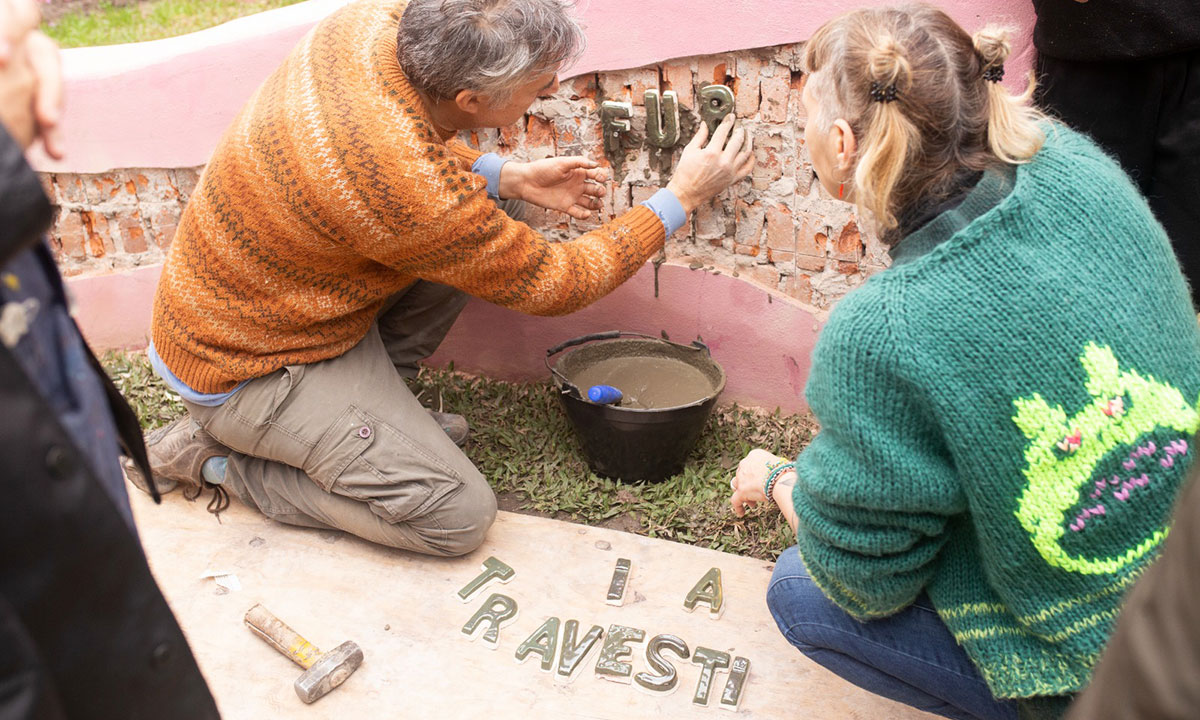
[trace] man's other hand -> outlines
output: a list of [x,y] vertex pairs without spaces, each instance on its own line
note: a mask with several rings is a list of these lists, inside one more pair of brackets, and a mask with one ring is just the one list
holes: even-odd
[[527,163],[509,162],[502,167],[499,182],[499,194],[502,199],[517,198],[541,207],[562,212],[580,220],[593,217],[602,206],[602,199],[608,188],[603,184],[610,179],[609,171],[598,166],[596,162],[583,157],[569,156],[539,160]]

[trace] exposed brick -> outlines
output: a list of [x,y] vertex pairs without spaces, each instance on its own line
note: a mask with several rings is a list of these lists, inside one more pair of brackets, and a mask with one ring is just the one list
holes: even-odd
[[797,252],[802,255],[818,257],[826,257],[828,238],[824,232],[816,231],[807,223],[802,223],[798,229],[797,236]]
[[556,148],[569,147],[580,145],[581,126],[582,118],[578,117],[570,118],[558,117],[553,120],[553,127],[555,143]]
[[788,98],[790,90],[790,85],[787,79],[776,77],[762,79],[761,86],[762,103],[760,108],[761,118],[765,121],[775,123],[785,123],[788,119]]
[[513,149],[519,146],[523,140],[524,133],[522,127],[523,123],[520,123],[499,128],[499,136],[498,143],[501,148]]
[[570,98],[574,100],[581,99],[595,99],[599,86],[598,80],[596,74],[586,74],[575,78],[569,81],[568,85],[570,90]]
[[790,273],[795,261],[796,255],[793,251],[777,250],[768,247],[766,253],[766,261],[777,266],[777,268],[786,273]]
[[83,183],[83,177],[79,175],[70,173],[56,173],[54,176],[57,189],[57,201],[61,203],[82,204],[88,203],[87,193]]
[[736,242],[741,245],[760,245],[764,231],[765,215],[765,209],[760,202],[748,203],[738,198],[735,204],[736,231],[735,236]]
[[857,225],[852,219],[843,228],[831,252],[831,256],[839,260],[858,261],[863,248],[862,238]]
[[656,186],[644,186],[636,185],[631,187],[632,195],[632,202],[635,206],[647,200],[655,194],[660,188]]
[[144,169],[131,172],[131,177],[135,181],[138,200],[142,202],[162,202],[177,201],[180,197],[179,189],[175,186],[170,172],[162,169]]
[[[624,72],[606,72],[599,75],[600,92],[605,101],[631,102],[633,99],[630,87],[629,71]],[[642,102],[639,97],[638,102]]]
[[88,204],[95,206],[108,204],[119,205],[137,205],[138,198],[133,184],[125,172],[115,171],[110,173],[99,175],[86,176],[84,183]]
[[558,213],[530,204],[526,208],[524,222],[534,229],[545,231],[552,229],[558,222]]
[[526,130],[526,149],[529,159],[540,159],[555,156],[557,152],[554,129],[551,122],[535,115],[529,115]]
[[856,275],[860,273],[860,269],[856,262],[839,261],[836,265],[836,269],[839,274],[846,275]]
[[826,261],[824,257],[815,257],[798,254],[795,259],[798,272],[800,270],[819,273],[824,271],[826,266]]
[[109,226],[109,218],[101,213],[93,211],[82,211],[81,216],[86,236],[86,251],[89,256],[95,258],[102,258],[116,251],[112,237],[112,232]]
[[[203,167],[198,167],[194,168],[178,168],[173,171],[174,181],[176,187],[182,200],[186,201],[194,192],[199,180]],[[474,144],[478,147],[478,141]]]
[[695,215],[695,235],[697,239],[706,240],[719,240],[726,237],[729,230],[727,220],[731,218],[725,211],[720,201],[716,200],[698,206]]
[[816,180],[813,168],[810,162],[806,156],[798,163],[795,175],[796,185],[796,193],[802,197],[807,197],[812,190]]
[[780,274],[776,268],[772,265],[756,265],[742,270],[743,276],[747,276],[755,282],[771,290],[780,290]]
[[679,103],[682,108],[690,109],[694,107],[694,83],[692,66],[690,62],[670,62],[663,65],[664,89],[672,90],[677,93]]
[[61,251],[64,258],[76,261],[83,261],[86,257],[87,231],[83,222],[81,210],[65,210],[60,215],[55,229],[55,233],[61,242]]
[[801,64],[803,43],[793,43],[776,47],[773,58],[775,62],[786,67],[792,71],[799,71]]
[[612,198],[612,211],[615,217],[627,212],[632,207],[631,194],[631,187],[627,185],[619,185],[614,188]]
[[42,185],[43,191],[52,204],[58,204],[57,191],[52,174],[48,173],[37,173],[39,180]]
[[752,172],[752,185],[755,190],[760,192],[767,189],[771,184],[782,177],[783,168],[780,156],[783,148],[783,140],[781,136],[772,134],[768,135],[760,134],[754,141],[755,166]]
[[731,83],[736,66],[736,59],[732,56],[719,55],[702,57],[697,60],[697,81],[700,86],[711,84],[724,84]]
[[758,114],[760,103],[760,83],[764,61],[753,55],[743,55],[738,58],[736,75],[733,87],[735,98],[735,107],[737,116],[745,118]]
[[796,247],[796,233],[791,211],[785,204],[769,205],[766,211],[766,236],[768,248],[774,251],[784,251],[794,254]]
[[745,245],[735,244],[734,248],[734,252],[739,255],[756,256],[759,254],[759,245]]
[[137,209],[116,218],[116,223],[119,230],[121,241],[121,247],[124,252],[133,254],[142,253],[148,250],[147,242],[141,216]]
[[784,282],[783,291],[789,296],[794,298],[802,302],[809,303],[812,299],[812,292],[811,279],[807,276],[798,274],[788,277]]
[[644,96],[646,91],[650,89],[660,90],[660,81],[658,67],[633,70],[628,72],[628,80],[632,102],[635,106],[644,105]]
[[169,248],[178,226],[181,210],[177,204],[164,203],[155,207],[143,206],[142,211],[144,215],[148,214],[149,220],[150,239],[156,246],[165,251]]

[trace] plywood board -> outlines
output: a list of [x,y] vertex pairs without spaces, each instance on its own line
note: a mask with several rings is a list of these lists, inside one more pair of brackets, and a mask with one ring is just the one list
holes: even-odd
[[[188,503],[174,492],[159,507],[130,487],[138,524],[152,569],[181,624],[226,720],[258,720],[277,717],[368,718],[801,718],[837,720],[932,717],[861,691],[803,657],[782,638],[767,610],[764,597],[771,570],[770,563],[627,533],[502,512],[482,548],[462,559],[436,559],[380,547],[341,533],[288,527],[269,520],[237,502],[217,520],[199,503]],[[708,707],[691,705],[700,668],[675,660],[681,684],[666,698],[595,677],[593,654],[568,685],[539,670],[537,655],[518,665],[514,649],[550,616],[579,620],[582,633],[593,625],[619,624],[645,630],[647,639],[662,632],[680,636],[694,649],[702,646],[749,658],[753,667],[737,714],[717,709],[727,673],[718,673]],[[352,639],[365,650],[365,664],[341,687],[309,707],[300,703],[291,685],[302,671],[243,626],[244,612],[259,602],[323,650]],[[491,592],[502,592],[518,603],[519,616],[501,631],[497,649],[467,638],[460,630]],[[690,614],[682,608],[685,594],[712,566],[722,569],[726,608],[719,620],[710,619],[704,608]],[[474,578],[488,556],[495,556],[517,571],[507,584],[491,583],[465,604],[456,592]],[[630,558],[633,569],[622,607],[605,603],[616,559]],[[203,576],[212,572],[235,573],[241,589],[230,590]],[[647,669],[643,643],[633,645],[633,672]]]

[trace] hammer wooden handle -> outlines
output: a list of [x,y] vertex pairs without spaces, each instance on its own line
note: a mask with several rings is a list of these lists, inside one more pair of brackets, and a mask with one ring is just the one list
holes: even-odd
[[321,655],[321,651],[280,620],[260,604],[256,604],[246,613],[244,621],[251,630],[280,652],[305,669],[309,669]]

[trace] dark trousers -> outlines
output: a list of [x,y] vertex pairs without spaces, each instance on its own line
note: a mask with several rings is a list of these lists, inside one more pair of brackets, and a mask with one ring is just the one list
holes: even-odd
[[1139,186],[1169,236],[1191,288],[1194,303],[1200,306],[1200,51],[1151,59],[1104,62],[1067,61],[1042,55],[1038,63],[1040,82],[1038,104],[1077,130],[1087,133],[1116,158]]

